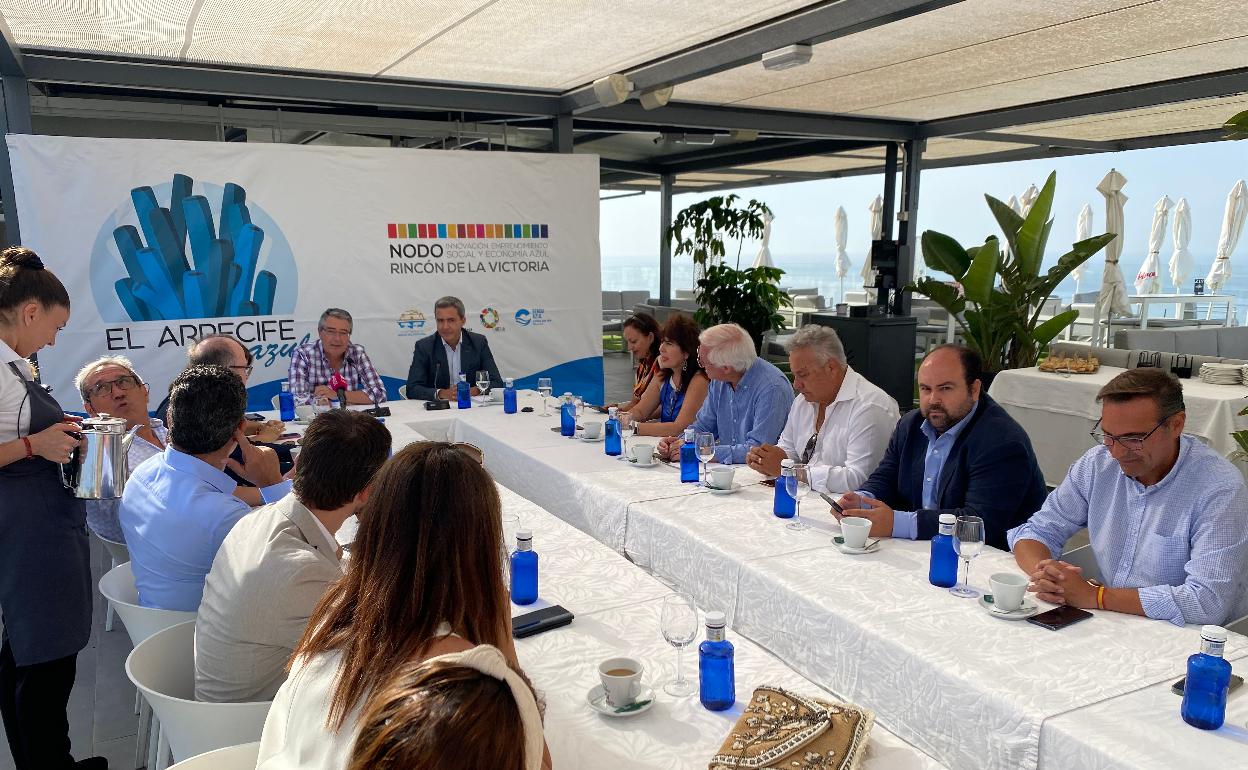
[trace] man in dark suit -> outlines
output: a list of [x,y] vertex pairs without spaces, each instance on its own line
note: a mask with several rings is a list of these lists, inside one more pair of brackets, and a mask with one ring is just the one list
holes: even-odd
[[[433,307],[437,332],[415,343],[412,362],[407,379],[407,397],[414,400],[451,399],[456,398],[455,387],[460,372],[466,374],[470,384],[475,383],[475,372],[482,370],[489,371],[491,387],[503,387],[503,382],[485,336],[464,329],[465,309],[463,302],[455,297],[447,296],[438,300]],[[479,395],[480,391],[473,385],[471,389],[472,396]]]
[[1025,522],[1044,502],[1047,490],[1026,431],[981,389],[982,362],[977,352],[961,346],[943,345],[931,351],[919,368],[920,409],[902,416],[891,438],[884,458],[859,491],[846,493],[839,501],[845,516],[858,516],[872,520],[871,536],[930,540],[937,532],[940,513],[981,516],[987,544],[1007,551],[1006,531]]

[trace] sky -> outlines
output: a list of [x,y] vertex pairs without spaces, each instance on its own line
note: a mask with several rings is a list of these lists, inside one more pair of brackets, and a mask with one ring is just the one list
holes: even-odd
[[[1112,167],[1126,176],[1125,236],[1122,263],[1124,273],[1133,277],[1146,251],[1154,204],[1165,194],[1175,203],[1186,196],[1193,217],[1190,249],[1202,274],[1216,249],[1227,195],[1238,179],[1248,178],[1248,140],[1037,160],[926,171],[921,176],[918,230],[934,229],[956,237],[964,246],[975,245],[998,230],[982,196],[987,192],[1003,200],[1020,195],[1031,184],[1041,186],[1050,171],[1058,173],[1052,227],[1046,262],[1054,262],[1074,240],[1076,216],[1085,203],[1093,205],[1093,234],[1104,232],[1104,197],[1094,188]],[[867,206],[883,187],[882,174],[736,190],[744,199],[755,198],[766,203],[775,213],[770,249],[780,263],[787,257],[818,257],[833,254],[832,221],[836,206],[845,206],[849,225],[848,256],[858,265],[869,245]],[[643,195],[601,202],[601,249],[603,265],[657,264],[659,240],[659,194]],[[722,193],[677,195],[673,200],[674,212],[703,198]],[[1244,237],[1232,257],[1248,272],[1248,237]],[[745,244],[741,264],[751,263],[758,244]],[[1099,275],[1100,255],[1089,261],[1088,275]],[[1171,247],[1167,232],[1167,248],[1162,252],[1163,268]]]

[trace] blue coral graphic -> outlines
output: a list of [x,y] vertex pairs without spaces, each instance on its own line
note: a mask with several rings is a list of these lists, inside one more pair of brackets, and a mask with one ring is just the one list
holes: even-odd
[[[265,315],[272,314],[277,283],[274,273],[261,270],[257,275],[257,263],[265,232],[252,223],[243,187],[231,183],[224,186],[219,227],[215,227],[207,197],[192,194],[193,179],[177,173],[173,179],[169,208],[161,207],[151,186],[132,189],[131,197],[143,236],[130,224],[113,229],[113,237],[129,276],[115,282],[116,293],[132,321],[142,321]],[[188,244],[193,267],[187,259]]]

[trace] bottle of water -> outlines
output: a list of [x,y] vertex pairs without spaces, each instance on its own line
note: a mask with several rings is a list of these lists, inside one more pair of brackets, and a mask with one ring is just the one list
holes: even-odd
[[794,475],[793,460],[787,458],[781,461],[781,475],[776,480],[773,502],[773,512],[776,517],[783,518],[792,518],[795,514],[795,501],[792,495],[788,492],[786,478]]
[[293,395],[290,390],[288,381],[283,381],[281,385],[281,390],[279,394],[279,405],[280,419],[284,422],[290,422],[294,420],[296,416]]
[[711,611],[706,614],[706,627],[707,639],[699,645],[699,670],[700,702],[706,709],[714,711],[725,711],[735,704],[734,646],[725,639],[725,613],[717,611]]
[[622,453],[622,439],[620,423],[618,417],[618,408],[613,406],[608,409],[608,419],[605,424],[604,428],[605,434],[605,454],[609,456],[614,456],[619,457]]
[[505,378],[504,401],[504,413],[509,414],[513,414],[517,413],[517,393],[514,386],[514,378]]
[[460,409],[466,409],[471,408],[471,388],[467,380],[466,374],[461,373],[458,375],[457,390],[457,407]]
[[574,437],[576,430],[576,407],[574,398],[571,393],[565,393],[562,398],[563,402],[560,409],[561,423],[561,435],[567,437]]
[[930,542],[929,582],[933,585],[946,588],[952,587],[957,583],[958,557],[954,547],[954,531],[956,524],[955,514],[945,513],[939,515],[939,532]]
[[517,605],[526,605],[534,603],[538,597],[538,555],[533,549],[531,530],[519,530],[516,535],[517,539],[516,550],[510,555],[510,600]]
[[1201,652],[1189,656],[1187,663],[1187,673],[1181,710],[1182,719],[1189,724],[1200,729],[1215,730],[1223,725],[1232,667],[1223,657],[1224,646],[1228,635],[1226,630],[1220,626],[1206,625],[1201,628]]
[[683,443],[680,449],[680,466],[681,482],[688,483],[698,483],[700,479],[699,474],[699,463],[695,438],[695,430],[691,428],[685,428],[683,436]]

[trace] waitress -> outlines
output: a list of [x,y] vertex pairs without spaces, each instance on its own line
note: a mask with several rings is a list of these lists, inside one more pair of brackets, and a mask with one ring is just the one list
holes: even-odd
[[59,463],[67,462],[78,443],[75,430],[49,392],[35,382],[27,357],[55,341],[56,334],[69,321],[70,299],[64,286],[32,250],[12,246],[0,252],[0,612],[3,616],[3,642],[0,651],[0,711],[16,770],[61,770],[65,768],[107,769],[106,759],[95,757],[75,763],[71,755],[66,708],[75,677],[77,653],[89,642],[92,607],[91,578],[84,503],[63,486]]

